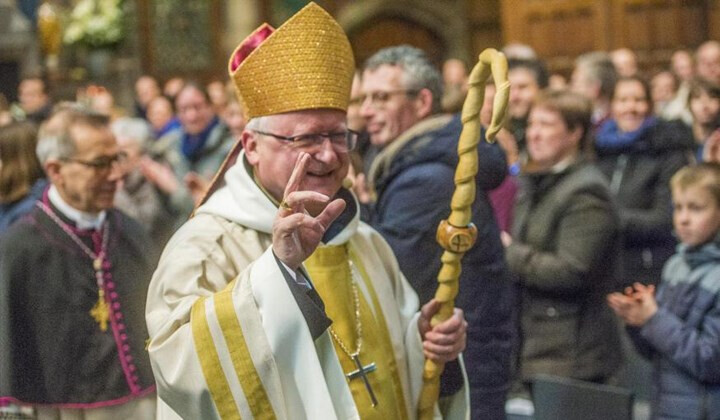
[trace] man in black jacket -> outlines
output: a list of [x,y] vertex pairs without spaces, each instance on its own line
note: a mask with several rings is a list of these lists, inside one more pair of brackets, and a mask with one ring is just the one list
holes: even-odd
[[[434,239],[438,223],[450,214],[449,204],[454,188],[454,172],[458,159],[456,149],[462,126],[459,116],[440,115],[441,77],[421,50],[406,45],[383,49],[370,58],[365,65],[362,79],[364,97],[361,109],[371,141],[380,151],[372,164],[368,177],[374,201],[369,221],[388,241],[398,259],[402,271],[417,292],[422,305],[433,298],[436,288],[442,250]],[[513,329],[511,295],[498,228],[486,192],[498,186],[506,175],[506,165],[503,153],[498,146],[481,142],[478,148],[480,159],[477,180],[477,198],[473,206],[472,222],[479,228],[478,243],[465,255],[456,305],[464,310],[468,322],[467,345],[464,358],[470,385],[472,417],[486,419],[504,418],[504,401],[509,382],[509,367]],[[463,382],[459,365],[450,363],[441,378],[441,396],[451,395],[460,389]]]
[[122,158],[106,117],[73,108],[63,108],[50,118],[40,131],[37,153],[51,184],[34,210],[14,224],[0,239],[0,383],[0,406],[7,402],[34,407],[39,418],[87,417],[97,419],[131,418],[150,419],[155,417],[155,385],[145,344],[148,336],[144,319],[144,306],[154,260],[147,235],[140,225],[113,208],[114,193],[121,176],[120,162]]

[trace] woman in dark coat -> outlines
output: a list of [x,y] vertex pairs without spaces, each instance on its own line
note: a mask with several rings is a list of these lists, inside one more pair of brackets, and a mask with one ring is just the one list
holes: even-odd
[[527,132],[527,148],[530,160],[521,177],[520,193],[516,201],[512,236],[503,233],[507,262],[517,284],[520,308],[521,334],[514,396],[527,396],[527,385],[536,374],[550,374],[597,382],[607,382],[614,374],[621,360],[618,324],[614,316],[605,304],[605,294],[612,289],[615,271],[615,247],[618,236],[618,222],[607,184],[598,169],[582,156],[591,122],[591,105],[585,98],[573,93],[562,91],[549,91],[540,96],[531,110]]
[[699,162],[704,160],[704,151],[706,143],[716,141],[720,134],[720,85],[711,82],[703,79],[696,79],[690,83],[688,104],[693,120],[691,127],[695,143],[696,151],[696,160]]
[[35,153],[37,131],[32,123],[18,122],[0,128],[0,234],[5,231],[10,224],[31,210],[47,184],[43,171]]
[[659,281],[663,265],[674,252],[676,242],[672,235],[672,210],[669,181],[673,174],[690,161],[694,149],[692,131],[681,121],[663,121],[653,117],[648,84],[638,77],[622,78],[616,84],[611,104],[612,117],[596,133],[595,149],[597,156],[597,164],[610,184],[611,191],[619,210],[622,236],[621,274],[620,279],[621,285],[629,285],[635,282],[655,284]]

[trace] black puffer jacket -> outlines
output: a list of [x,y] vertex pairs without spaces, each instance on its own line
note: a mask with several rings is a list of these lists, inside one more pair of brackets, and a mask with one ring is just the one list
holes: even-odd
[[629,145],[614,147],[600,146],[600,142],[596,143],[597,165],[606,177],[619,210],[623,246],[621,260],[621,286],[637,281],[656,284],[660,279],[663,265],[674,252],[676,241],[672,234],[672,206],[669,182],[673,174],[682,167],[688,164],[692,160],[693,140],[691,131],[680,121],[669,121],[658,120],[647,132]]
[[[370,177],[377,193],[371,225],[381,233],[393,249],[402,271],[418,294],[422,305],[432,298],[437,288],[437,275],[441,266],[440,257],[443,251],[434,238],[438,223],[449,215],[451,198],[455,188],[453,180],[458,159],[457,150],[458,140],[462,127],[459,115],[431,117],[418,123],[383,149],[374,162]],[[472,207],[472,222],[478,227],[478,241],[463,257],[459,293],[456,299],[456,306],[463,309],[468,324],[467,345],[464,355],[470,386],[472,419],[500,419],[504,414],[505,393],[509,385],[509,363],[514,329],[512,325],[512,289],[507,277],[503,248],[499,238],[499,231],[486,191],[497,187],[503,180],[507,171],[504,154],[497,144],[490,145],[482,140],[478,146],[479,159],[475,201]],[[457,390],[462,383],[457,363],[448,363],[441,379],[441,394],[448,395]]]

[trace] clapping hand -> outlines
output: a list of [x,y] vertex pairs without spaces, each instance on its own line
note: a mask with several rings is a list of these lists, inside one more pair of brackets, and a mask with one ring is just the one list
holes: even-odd
[[705,146],[703,152],[703,160],[707,162],[715,162],[720,163],[720,129],[713,132],[706,141]]
[[[284,196],[273,224],[272,234],[273,240],[273,250],[278,259],[292,269],[297,269],[314,251],[320,242],[326,230],[345,208],[345,201],[341,199],[330,200],[329,196],[313,191],[300,191],[299,189],[303,182],[310,157],[308,153],[300,152],[294,168],[284,192]],[[307,213],[305,209],[307,204],[322,204],[328,203],[319,215],[314,217]]]
[[352,181],[352,189],[358,199],[359,202],[365,204],[372,202],[370,191],[367,182],[365,174],[361,172],[356,174],[352,165],[350,165],[347,177],[349,179]]
[[180,186],[180,183],[172,170],[169,166],[153,160],[149,156],[145,156],[140,159],[139,166],[140,170],[146,179],[166,194],[170,195],[176,192]]
[[626,287],[624,293],[616,292],[608,295],[607,299],[609,305],[617,315],[621,317],[628,325],[636,327],[642,327],[657,311],[658,307],[654,294],[656,288],[652,285],[645,285],[637,282],[631,287]]
[[190,172],[185,175],[183,180],[190,193],[194,203],[197,207],[199,205],[207,190],[210,186],[211,182],[195,172]]

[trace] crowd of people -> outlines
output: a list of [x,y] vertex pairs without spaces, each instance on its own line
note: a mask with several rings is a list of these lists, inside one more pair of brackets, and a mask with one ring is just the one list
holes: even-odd
[[[355,68],[345,35],[323,10],[312,4],[278,29],[262,26],[232,53],[229,81],[198,82],[175,77],[163,84],[149,74],[136,79],[134,109],[120,109],[104,86],[86,85],[72,101],[56,101],[42,76],[22,79],[18,104],[0,103],[0,418],[209,418],[270,412],[284,418],[414,418],[424,357],[444,363],[440,384],[440,409],[451,418],[466,407],[474,419],[504,419],[508,400],[531,408],[533,377],[548,374],[618,386],[623,365],[622,335],[626,333],[654,368],[652,409],[654,418],[720,419],[720,41],[706,41],[693,52],[675,51],[666,70],[644,75],[633,51],[591,52],[578,57],[570,79],[550,72],[529,46],[507,45],[510,90],[507,119],[494,144],[481,141],[472,215],[479,241],[464,256],[455,311],[440,325],[429,321],[439,308],[434,298],[443,250],[436,243],[436,227],[449,213],[462,122],[458,113],[468,89],[466,64],[454,58],[438,69],[418,47],[396,46],[382,49]],[[322,25],[333,55],[313,42],[283,51],[315,24]],[[481,122],[489,125],[495,86],[488,81]],[[300,69],[283,63],[303,59],[322,58]]]

